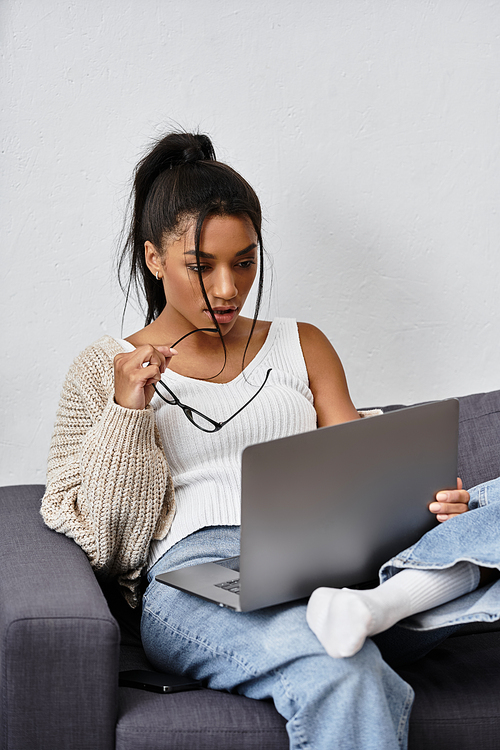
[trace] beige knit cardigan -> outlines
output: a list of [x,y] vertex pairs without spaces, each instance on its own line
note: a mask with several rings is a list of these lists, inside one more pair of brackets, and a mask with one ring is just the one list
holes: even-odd
[[49,456],[46,492],[42,500],[41,513],[45,522],[49,527],[74,539],[84,549],[96,574],[107,578],[117,577],[123,594],[132,607],[139,603],[140,575],[145,566],[151,540],[165,538],[175,513],[172,481],[151,406],[142,411],[122,408],[114,402],[113,358],[124,349],[113,339],[105,336],[82,352],[74,361],[65,380],[57,414]]

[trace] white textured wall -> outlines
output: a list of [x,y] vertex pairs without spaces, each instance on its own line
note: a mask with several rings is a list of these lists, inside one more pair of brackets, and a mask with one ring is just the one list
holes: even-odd
[[[120,334],[121,299],[111,264],[132,168],[150,140],[174,123],[211,133],[220,157],[240,170],[259,191],[267,218],[265,238],[274,263],[273,301],[266,314],[292,315],[322,327],[337,348],[345,364],[353,397],[358,405],[430,399],[500,388],[499,304],[500,72],[500,3],[487,0],[245,0],[86,0],[4,0],[0,1],[1,107],[2,268],[0,298],[2,308],[1,483],[43,481],[50,433],[62,380],[74,354],[104,333]],[[140,317],[129,315],[125,335],[140,326]]]

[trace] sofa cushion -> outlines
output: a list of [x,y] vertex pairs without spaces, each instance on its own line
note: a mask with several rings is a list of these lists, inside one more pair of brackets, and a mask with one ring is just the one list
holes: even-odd
[[133,688],[119,687],[120,699],[119,719],[116,729],[116,750],[217,750],[288,750],[289,744],[284,720],[276,711],[271,702],[253,700],[242,696],[219,692],[207,689],[162,695]]
[[416,694],[410,722],[409,750],[428,748],[443,750],[465,750],[477,748],[481,750],[495,750],[499,747],[500,727],[499,695],[500,689],[500,633],[487,633],[471,636],[455,637],[447,640],[421,659],[396,671],[414,688]]

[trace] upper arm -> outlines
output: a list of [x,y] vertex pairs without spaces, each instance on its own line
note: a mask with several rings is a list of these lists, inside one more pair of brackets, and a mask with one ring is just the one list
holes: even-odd
[[152,410],[128,410],[116,404],[113,399],[112,359],[87,351],[87,356],[76,360],[69,373],[62,392],[53,433],[49,457],[46,491],[42,500],[41,513],[48,526],[73,538],[85,551],[93,567],[112,575],[138,569],[144,565],[153,534],[162,532],[172,503],[171,480]]
[[338,355],[328,339],[319,329],[312,325],[299,322],[298,327],[300,340],[309,378],[309,385],[314,397],[314,404],[317,414],[319,427],[350,421],[360,417],[351,400],[343,367]]

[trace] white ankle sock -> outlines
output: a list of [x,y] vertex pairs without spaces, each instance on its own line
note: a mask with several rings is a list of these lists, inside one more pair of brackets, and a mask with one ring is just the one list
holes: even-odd
[[411,615],[434,607],[456,598],[477,588],[480,575],[479,568],[470,562],[460,562],[451,568],[435,571],[405,569],[374,589],[360,590],[320,588],[313,592],[307,607],[307,622],[330,656],[337,658],[351,656],[361,649],[366,638],[386,630],[397,622]]

